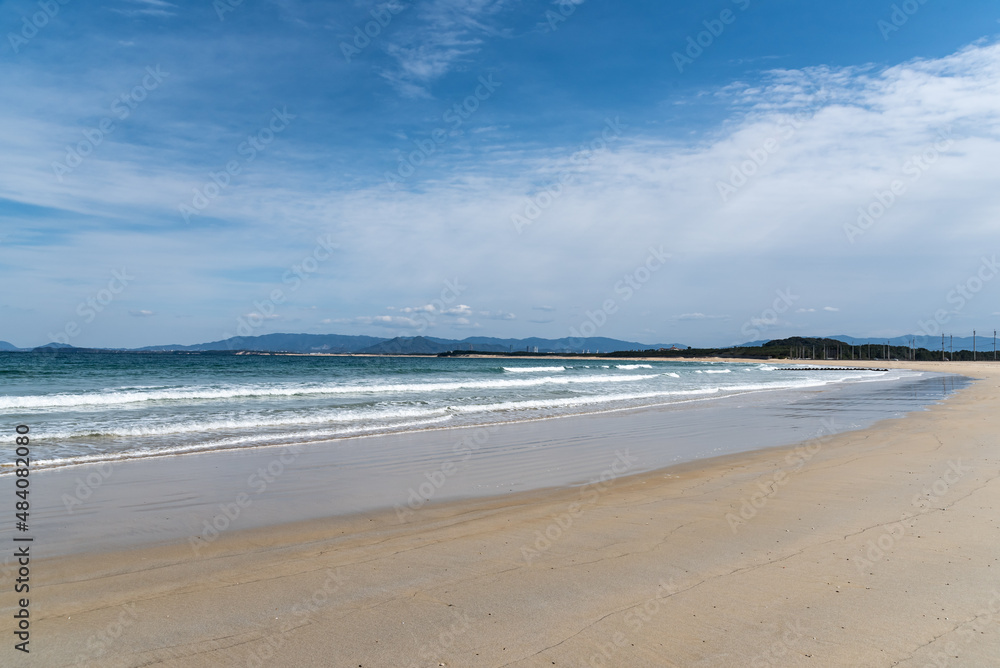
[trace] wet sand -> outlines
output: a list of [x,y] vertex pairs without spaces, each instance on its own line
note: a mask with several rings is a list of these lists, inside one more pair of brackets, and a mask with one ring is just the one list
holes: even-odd
[[[995,665],[1000,655],[1000,483],[1000,413],[997,409],[1000,368],[987,364],[908,363],[905,367],[964,374],[981,379],[938,406],[858,431],[813,438],[804,443],[733,454],[634,475],[619,461],[609,461],[604,483],[515,493],[498,497],[429,504],[402,518],[392,509],[218,534],[206,540],[33,561],[31,658],[12,651],[12,641],[0,650],[4,665],[197,666],[480,666]],[[10,621],[13,601],[6,596],[0,614]]]

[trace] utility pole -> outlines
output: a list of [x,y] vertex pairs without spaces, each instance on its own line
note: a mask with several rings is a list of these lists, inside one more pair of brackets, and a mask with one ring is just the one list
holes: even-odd
[[976,330],[974,330],[973,335],[973,361],[976,361]]

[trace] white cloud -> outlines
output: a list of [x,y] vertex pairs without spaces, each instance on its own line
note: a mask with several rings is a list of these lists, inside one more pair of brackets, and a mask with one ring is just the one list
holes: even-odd
[[512,320],[516,319],[516,315],[510,312],[498,311],[494,312],[488,311],[479,311],[478,315],[494,320]]
[[129,17],[144,16],[169,17],[175,16],[177,7],[175,4],[161,0],[126,0],[130,4],[139,6],[132,8],[114,8],[113,11]]
[[[334,279],[328,264],[292,296],[351,317],[362,309],[357,304],[417,303],[381,316],[360,316],[335,322],[377,327],[416,327],[416,314],[441,315],[437,327],[518,306],[510,296],[540,312],[568,314],[517,334],[562,336],[610,297],[620,301],[604,332],[622,339],[646,326],[662,333],[657,338],[695,343],[741,338],[738,328],[749,315],[777,336],[779,324],[759,317],[788,285],[806,303],[838,302],[852,320],[838,320],[858,335],[881,326],[908,333],[946,304],[948,291],[980,263],[969,259],[970,243],[998,243],[994,166],[1000,163],[1000,45],[978,44],[944,58],[913,61],[882,70],[832,67],[770,73],[763,82],[732,86],[718,94],[740,111],[726,124],[684,143],[647,125],[627,128],[621,140],[583,164],[570,162],[578,144],[532,151],[497,147],[447,174],[450,158],[442,153],[437,166],[446,176],[390,192],[381,186],[332,191],[327,177],[290,159],[318,150],[284,136],[191,226],[163,229],[162,220],[177,221],[177,205],[206,180],[204,172],[167,157],[176,151],[130,143],[116,133],[62,184],[55,182],[51,165],[80,134],[79,116],[104,114],[120,84],[106,82],[108,97],[80,93],[95,82],[84,80],[53,93],[25,77],[0,79],[0,95],[10,102],[0,113],[0,197],[79,214],[61,266],[53,268],[51,247],[13,246],[17,270],[44,281],[38,289],[55,296],[64,291],[58,281],[85,274],[98,288],[112,266],[140,266],[151,275],[179,276],[170,296],[183,311],[187,296],[211,283],[212,298],[233,300],[233,288],[205,280],[206,267],[233,272],[273,266],[280,273],[312,248],[320,224],[343,248]],[[843,228],[895,179],[907,181],[907,192],[852,245]],[[644,261],[647,246],[662,244],[674,256],[669,268],[655,272],[628,303],[615,293],[615,284]],[[562,194],[519,236],[509,219],[542,184],[556,182],[561,172],[574,175]],[[752,153],[776,136],[781,147],[724,203],[716,190]],[[953,142],[914,182],[902,170],[950,126]],[[443,279],[456,276],[470,288],[441,312],[426,300],[440,293]],[[244,311],[281,283],[239,286]],[[897,297],[872,306],[868,289],[874,284]],[[707,316],[704,311],[740,314],[733,329]],[[234,317],[205,314],[200,321],[231,329]],[[990,313],[984,298],[965,308],[969,318]],[[12,307],[30,308],[29,296],[4,296]],[[237,229],[213,229],[204,222],[209,215]],[[8,237],[32,223],[12,220]],[[110,228],[130,224],[127,240]],[[171,313],[161,303],[143,302],[160,313]],[[64,306],[70,315],[84,293]],[[49,267],[43,277],[30,267]],[[803,119],[790,126],[793,111]]]
[[829,312],[837,312],[841,309],[835,307],[827,306],[823,307],[823,310]]
[[485,38],[499,36],[502,32],[491,25],[491,18],[509,6],[509,0],[432,0],[425,3],[411,5],[416,15],[410,27],[400,30],[387,40],[384,50],[396,60],[396,68],[380,72],[402,95],[409,97],[428,97],[427,85],[446,74],[480,50]]
[[388,310],[398,311],[402,313],[425,313],[433,315],[456,316],[467,316],[473,314],[473,309],[467,305],[461,304],[451,307],[443,308],[434,304],[428,304],[420,306],[397,308],[387,306]]

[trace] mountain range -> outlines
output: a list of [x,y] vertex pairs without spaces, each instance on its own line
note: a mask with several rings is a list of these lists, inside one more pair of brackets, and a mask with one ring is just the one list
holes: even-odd
[[[933,351],[942,349],[942,336],[915,335],[881,338],[872,337],[860,338],[842,335],[827,337],[853,345],[883,345],[887,343],[893,346],[909,346],[912,342],[916,348],[924,348]],[[974,349],[973,337],[954,337],[953,341],[946,335],[944,339],[944,348],[947,352],[952,349],[959,351],[963,350],[970,351]],[[975,342],[975,349],[979,351],[993,351],[993,332],[989,331],[987,336],[977,336]]]
[[[296,334],[269,334],[260,336],[240,337],[193,345],[166,345],[150,346],[134,349],[113,349],[147,352],[170,351],[240,351],[312,353],[396,354],[435,354],[454,351],[567,353],[596,352],[609,352],[625,350],[643,350],[675,347],[683,349],[689,347],[682,344],[645,344],[602,337],[547,339],[534,337],[523,339],[503,339],[491,337],[470,337],[460,340],[418,336],[387,339],[369,336]],[[65,344],[52,343],[35,348],[20,348],[0,340],[0,351],[24,351],[42,348],[76,349]]]
[[[397,337],[389,339],[371,336],[327,334],[298,334],[281,333],[247,337],[234,337],[223,340],[191,345],[162,345],[120,350],[147,351],[236,351],[241,350],[267,352],[380,354],[435,354],[452,351],[506,352],[531,352],[560,353],[607,352],[678,347],[685,350],[691,346],[678,343],[648,344],[602,337],[548,339],[535,337],[522,339],[485,337],[470,337],[460,340],[431,337]],[[916,348],[924,348],[933,351],[942,349],[941,336],[914,335],[884,338],[838,335],[825,338],[841,341],[854,346],[870,344],[875,345],[909,346],[912,340]],[[945,351],[973,350],[973,337],[944,338]],[[80,349],[66,344],[52,343],[34,348],[20,348],[6,341],[0,341],[0,352],[36,350],[40,348]],[[993,331],[976,338],[975,349],[982,352],[993,351]],[[767,338],[742,344],[733,347],[758,347],[768,343]]]

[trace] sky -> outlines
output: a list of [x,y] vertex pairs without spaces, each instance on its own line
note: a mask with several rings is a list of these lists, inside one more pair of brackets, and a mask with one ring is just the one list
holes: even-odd
[[445,337],[605,336],[642,342],[716,346],[796,335],[888,336],[989,331],[1000,323],[996,256],[1000,250],[1000,8],[987,0],[820,3],[788,0],[632,1],[426,0],[370,3],[296,0],[7,0],[0,5],[0,339],[25,347],[54,341],[96,347],[190,344],[243,335],[289,332]]

